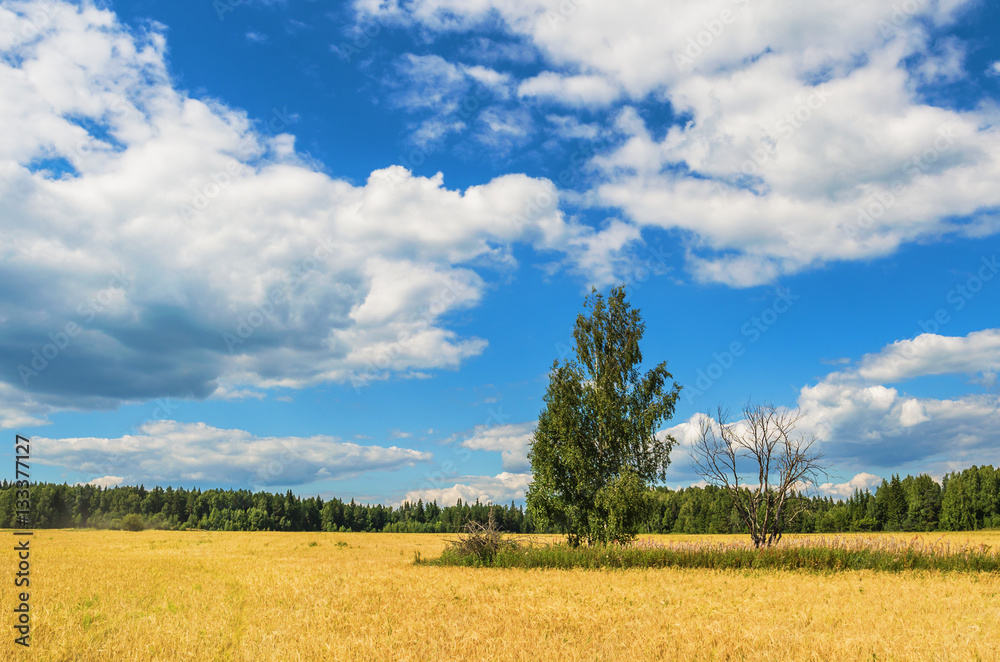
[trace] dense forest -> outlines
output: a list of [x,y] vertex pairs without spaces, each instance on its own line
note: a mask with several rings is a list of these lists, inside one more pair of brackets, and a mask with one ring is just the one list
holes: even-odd
[[[796,533],[825,533],[859,531],[949,531],[1000,528],[1000,470],[989,465],[946,474],[940,484],[927,475],[899,477],[884,480],[874,493],[857,490],[847,500],[818,497],[809,498],[807,509],[786,531]],[[659,521],[650,523],[647,531],[661,533],[714,533],[743,532],[725,490],[709,486],[704,488],[689,488],[676,491],[657,488]]]
[[[537,532],[530,516],[516,504],[494,506],[477,502],[441,507],[434,502],[406,502],[397,507],[299,497],[288,491],[285,495],[241,490],[123,487],[103,488],[93,486],[40,483],[30,487],[30,527],[154,528],[167,529],[408,532],[457,532],[468,521],[486,522],[492,507],[497,523],[506,531],[526,533]],[[789,532],[904,531],[971,530],[1000,527],[1000,468],[976,467],[945,475],[940,484],[926,475],[885,480],[874,493],[857,491],[847,500],[818,497],[807,498],[807,511],[789,528]],[[719,533],[742,532],[725,491],[710,486],[679,489],[655,488],[656,507],[644,528],[646,533]],[[5,481],[0,484],[0,527],[17,527],[15,485]]]

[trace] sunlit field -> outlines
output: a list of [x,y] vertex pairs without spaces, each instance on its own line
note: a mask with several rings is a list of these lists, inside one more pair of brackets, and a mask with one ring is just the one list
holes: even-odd
[[[23,660],[457,660],[1000,660],[1000,576],[994,573],[876,572],[811,573],[802,571],[622,570],[510,570],[416,566],[414,556],[437,557],[451,535],[408,534],[265,533],[39,530],[32,541],[32,647],[27,651],[12,643],[14,554],[8,551],[3,586],[4,641],[0,658]],[[946,534],[952,544],[1000,545],[1000,532]],[[651,536],[664,541],[695,540],[698,536]]]

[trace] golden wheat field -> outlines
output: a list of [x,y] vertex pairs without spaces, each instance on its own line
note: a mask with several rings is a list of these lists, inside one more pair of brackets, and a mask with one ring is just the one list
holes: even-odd
[[[414,553],[436,557],[450,536],[393,534],[59,531],[36,531],[31,556],[32,647],[27,650],[12,643],[14,552],[7,551],[2,598],[5,637],[0,658],[16,660],[413,660],[958,660],[1000,660],[1000,575],[976,574],[846,572],[826,575],[797,572],[741,572],[681,569],[608,571],[479,569],[414,566]],[[952,543],[1000,544],[1000,532],[947,535]]]

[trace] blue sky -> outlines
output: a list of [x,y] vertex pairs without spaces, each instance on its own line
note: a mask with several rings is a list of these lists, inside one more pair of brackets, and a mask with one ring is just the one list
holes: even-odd
[[821,492],[841,496],[898,472],[932,474],[997,461],[1000,269],[1000,8],[984,2],[787,2],[755,0],[606,4],[529,0],[345,2],[202,0],[198,2],[7,2],[0,11],[0,427],[35,439],[33,479],[78,483],[245,487],[393,503],[409,498],[520,500],[531,477],[525,454],[553,360],[565,356],[573,322],[589,289],[624,283],[648,325],[642,351],[651,365],[663,359],[684,389],[674,417],[662,427],[677,439],[667,485],[696,484],[687,452],[704,411],[758,400],[801,409],[800,431],[817,435],[833,469]]

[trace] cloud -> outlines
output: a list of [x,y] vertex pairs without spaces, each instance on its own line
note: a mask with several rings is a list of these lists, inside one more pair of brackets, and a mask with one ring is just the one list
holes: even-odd
[[990,463],[1000,442],[997,433],[1000,428],[1000,398],[993,394],[970,394],[948,399],[916,398],[880,385],[834,385],[822,383],[814,387],[804,387],[798,401],[805,415],[798,428],[808,434],[815,433],[822,441],[827,458],[838,468],[845,467],[849,469],[900,467],[920,463],[924,470],[940,474],[974,464]]
[[662,439],[666,435],[673,437],[676,442],[675,449],[689,452],[694,446],[700,435],[701,426],[703,421],[709,417],[704,413],[699,412],[694,414],[686,421],[676,424],[657,433],[657,437]]
[[461,134],[470,128],[476,139],[488,143],[510,139],[510,132],[520,136],[526,135],[530,126],[521,119],[516,122],[508,118],[520,118],[519,109],[503,102],[511,96],[511,75],[480,65],[472,65],[450,62],[438,55],[417,55],[408,52],[396,60],[392,74],[383,80],[383,84],[391,91],[390,100],[396,107],[421,118],[410,138],[418,146],[428,150],[437,149],[450,134]]
[[550,114],[545,117],[555,134],[564,139],[583,139],[592,140],[598,137],[601,129],[599,125],[595,123],[581,123],[578,118],[571,115],[564,115]]
[[846,482],[835,484],[830,482],[821,484],[818,489],[821,493],[846,499],[852,496],[857,489],[862,491],[875,489],[883,480],[881,477],[868,473],[863,472],[856,475],[850,480]]
[[868,382],[892,383],[929,375],[956,374],[975,375],[1000,370],[1000,329],[989,329],[971,333],[964,337],[950,337],[927,333],[920,335],[913,339],[897,341],[877,353],[864,356],[857,368],[840,374],[844,378],[859,378]]
[[[957,37],[935,38],[935,33],[953,25],[973,3],[969,0],[901,6],[892,0],[799,6],[783,0],[683,2],[560,3],[556,0],[511,1],[414,0],[402,6],[368,0],[356,3],[362,13],[390,12],[396,21],[441,34],[472,32],[499,16],[513,34],[531,42],[554,69],[516,82],[523,99],[608,109],[620,116],[616,127],[625,134],[625,143],[594,158],[596,190],[588,199],[593,206],[619,208],[625,220],[641,230],[664,229],[686,236],[688,270],[697,278],[743,288],[840,260],[861,260],[890,255],[904,245],[948,236],[981,237],[1000,232],[1000,189],[993,185],[1000,175],[1000,110],[988,100],[954,109],[933,98],[941,84],[965,78],[967,45]],[[678,120],[659,136],[635,110],[642,105],[646,108],[669,108]]]
[[537,76],[523,81],[518,87],[518,94],[522,97],[537,97],[559,102],[568,105],[578,106],[607,105],[616,99],[620,93],[619,89],[603,77],[592,75],[564,76],[551,72],[543,72]]
[[124,483],[243,485],[299,485],[312,482],[318,478],[343,478],[373,471],[393,471],[430,460],[430,453],[399,447],[363,446],[324,435],[308,437],[259,437],[240,429],[220,429],[201,423],[184,423],[167,420],[144,423],[135,433],[116,438],[89,438],[34,439],[49,450],[37,462],[76,471],[103,475],[114,471],[125,476],[104,476]]
[[534,47],[521,41],[514,42],[497,40],[482,36],[473,36],[463,42],[459,49],[459,53],[462,57],[481,62],[489,63],[508,62],[516,64],[529,64],[537,60],[537,53]]
[[425,502],[436,501],[440,506],[453,505],[460,499],[465,503],[472,503],[478,500],[482,503],[491,502],[497,504],[523,499],[531,478],[531,473],[515,473],[503,472],[494,476],[471,476],[460,478],[461,481],[448,488],[431,488],[408,491],[403,501],[415,502],[422,498]]
[[950,83],[965,77],[966,73],[964,66],[965,50],[961,42],[955,37],[943,39],[937,52],[928,53],[915,71],[925,84],[935,84]]
[[[689,247],[688,266],[698,278],[742,287],[759,284],[830,261],[863,259],[891,254],[905,243],[951,234],[971,236],[995,233],[999,225],[993,211],[1000,202],[1000,194],[985,185],[1000,172],[1000,160],[994,156],[1000,141],[992,111],[951,111],[926,105],[914,98],[909,79],[896,58],[883,53],[861,68],[817,86],[802,82],[788,58],[765,56],[744,72],[688,84],[688,110],[696,119],[686,127],[673,126],[662,140],[655,140],[627,109],[620,124],[631,133],[622,147],[595,160],[610,180],[597,188],[602,202],[619,207],[640,227],[686,230],[698,238]],[[767,88],[767,99],[758,93]]]
[[54,407],[41,403],[29,394],[25,393],[10,385],[0,382],[0,429],[11,429],[31,427],[37,425],[43,425],[48,422],[46,416],[53,411]]
[[968,393],[950,398],[915,397],[886,384],[900,383],[937,375],[969,375],[988,373],[1000,363],[1000,329],[987,329],[956,338],[925,333],[913,339],[898,341],[862,358],[855,366],[830,373],[814,386],[802,387],[798,400],[803,416],[800,426],[803,431],[820,437],[829,459],[853,467],[897,467],[918,461],[938,474],[970,465],[989,462],[1000,442],[1000,397],[991,393]]
[[642,242],[640,231],[632,225],[617,219],[608,219],[600,231],[574,237],[568,241],[573,248],[573,270],[585,279],[587,286],[591,285],[602,288],[619,284],[624,280],[622,274],[627,273],[636,263],[630,250]]
[[460,446],[474,450],[495,451],[501,453],[502,467],[506,472],[523,472],[528,470],[529,466],[527,455],[528,449],[534,435],[535,422],[526,422],[515,424],[506,424],[491,426],[481,425],[474,428],[472,436],[460,442]]
[[[18,324],[0,323],[0,363],[11,368],[0,376],[0,421],[4,426],[36,424],[56,408],[113,408],[122,402],[157,398],[256,397],[261,390],[341,381],[359,386],[392,376],[421,377],[436,369],[455,369],[487,347],[486,339],[460,336],[442,321],[451,311],[477,306],[488,283],[472,268],[512,267],[512,246],[520,242],[546,250],[585,245],[594,231],[566,220],[559,208],[559,193],[550,181],[512,173],[460,191],[446,187],[443,176],[418,177],[399,165],[375,170],[362,185],[331,178],[295,149],[294,114],[282,107],[258,123],[239,110],[212,99],[198,99],[175,87],[166,66],[164,27],[126,30],[111,12],[88,4],[8,2],[1,9],[0,75],[6,94],[0,104],[0,233],[0,320],[18,320]],[[457,69],[442,61],[414,56],[408,61],[423,74],[433,70],[445,96],[427,101],[447,107],[462,101],[447,90],[452,82],[503,91],[506,76],[479,65]],[[424,102],[410,95],[398,102],[415,108]]]
[[363,16],[381,13],[396,20],[443,33],[474,32],[494,15],[504,20],[512,33],[526,38],[550,60],[578,68],[586,75],[604,74],[620,83],[636,99],[697,74],[737,68],[745,64],[748,55],[791,52],[801,55],[803,67],[837,61],[882,45],[895,35],[908,36],[925,20],[940,26],[951,21],[969,2],[927,3],[910,12],[901,12],[891,0],[866,3],[859,0],[837,5],[813,5],[806,9],[780,0],[744,1],[716,0],[694,4],[675,0],[650,5],[642,0],[629,0],[611,5],[596,3],[567,3],[556,0],[477,0],[420,0],[404,3],[357,0],[354,5]]
[[[794,432],[808,438],[816,436],[826,464],[834,471],[857,471],[861,477],[876,469],[883,473],[917,471],[939,475],[973,465],[994,463],[1000,440],[1000,396],[994,393],[967,393],[948,398],[917,397],[887,383],[914,381],[924,377],[947,374],[962,375],[988,370],[998,361],[996,342],[999,329],[988,329],[957,338],[925,334],[911,340],[898,341],[860,359],[854,366],[829,373],[815,385],[801,387],[796,404],[801,415]],[[678,442],[671,471],[672,476],[694,476],[690,453],[706,414],[698,413],[658,434],[671,434]],[[820,488],[834,495],[852,491],[856,481],[863,480],[858,477],[844,484],[825,483]]]
[[266,393],[259,391],[255,391],[251,389],[231,389],[220,383],[215,392],[210,397],[214,399],[229,400],[236,400],[253,399],[262,400],[266,398]]
[[103,488],[116,487],[116,486],[126,484],[127,482],[124,477],[114,476],[104,476],[97,478],[85,483],[77,483],[77,485],[89,485]]
[[395,79],[387,81],[388,85],[399,88],[392,98],[395,105],[408,111],[427,110],[446,115],[459,111],[462,96],[468,92],[475,80],[465,72],[463,68],[446,60],[438,55],[416,55],[407,53],[396,62],[396,74],[401,84]]

